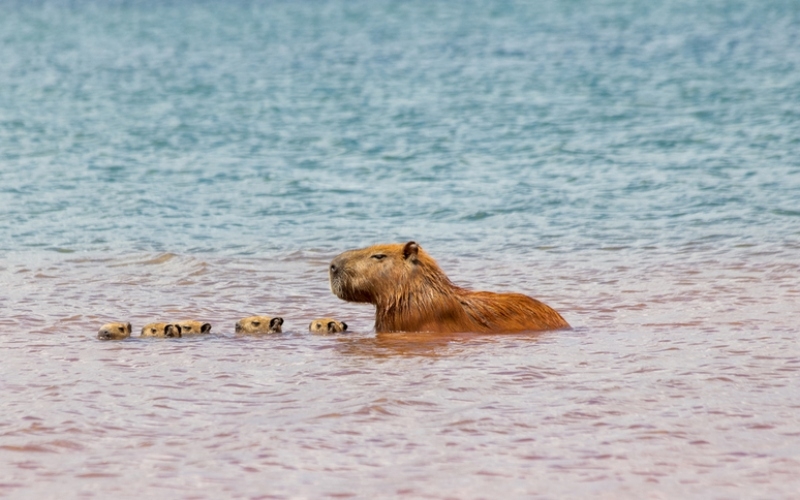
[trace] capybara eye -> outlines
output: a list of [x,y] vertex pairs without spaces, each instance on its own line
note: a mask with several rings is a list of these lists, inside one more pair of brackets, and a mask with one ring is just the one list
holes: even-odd
[[376,255],[372,255],[371,258],[375,259],[379,261],[380,261],[386,258],[386,255],[384,254],[374,254]]
[[260,326],[260,322],[258,321],[254,321],[253,320],[252,325],[256,327]]

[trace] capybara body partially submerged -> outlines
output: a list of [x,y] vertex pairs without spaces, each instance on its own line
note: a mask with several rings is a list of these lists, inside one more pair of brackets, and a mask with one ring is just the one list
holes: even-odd
[[279,317],[261,316],[250,316],[237,321],[235,325],[235,332],[241,334],[261,334],[282,333],[282,326],[284,322],[283,318]]
[[132,328],[130,323],[115,322],[111,323],[107,323],[100,328],[98,332],[98,339],[103,340],[121,340],[130,337]]
[[497,333],[561,329],[570,327],[560,314],[542,302],[519,293],[498,293],[467,290],[454,285],[431,257],[414,242],[402,244],[383,244],[344,252],[333,259],[330,266],[330,281],[332,293],[345,301],[370,303],[376,306],[375,332],[425,332],[456,333],[460,332]]
[[330,318],[319,318],[312,321],[309,326],[309,331],[313,333],[324,334],[341,333],[347,330],[348,327],[346,323]]
[[174,323],[165,323],[150,323],[144,326],[141,331],[141,337],[178,338],[182,337],[180,326]]

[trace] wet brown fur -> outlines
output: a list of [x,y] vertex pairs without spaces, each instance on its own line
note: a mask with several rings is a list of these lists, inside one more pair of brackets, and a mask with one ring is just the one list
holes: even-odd
[[346,323],[330,318],[319,318],[312,321],[309,326],[309,331],[313,333],[320,333],[324,334],[329,333],[341,333],[347,330],[348,327]]
[[235,328],[236,333],[247,334],[258,334],[281,333],[284,320],[280,317],[258,316],[250,316],[237,321]]
[[454,285],[431,257],[414,242],[402,244],[382,244],[360,249],[347,251],[334,258],[330,267],[331,291],[345,301],[373,303],[376,307],[375,332],[424,332],[455,333],[460,332],[497,333],[547,330],[569,328],[568,324],[558,312],[540,301],[518,293],[499,293],[468,290]]

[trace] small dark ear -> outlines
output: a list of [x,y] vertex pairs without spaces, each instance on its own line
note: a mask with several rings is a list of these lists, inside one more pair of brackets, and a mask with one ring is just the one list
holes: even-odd
[[334,333],[336,328],[336,326],[335,321],[329,321],[327,325],[327,331],[330,333]]
[[209,333],[212,327],[210,323],[204,323],[201,327],[201,333]]
[[131,323],[128,323],[126,324],[127,332],[130,336],[132,329]]
[[419,246],[414,241],[410,241],[405,244],[403,249],[403,253],[404,259],[409,259],[411,256],[415,261],[418,254]]
[[283,318],[279,317],[275,317],[270,320],[270,328],[274,328],[282,326],[284,322]]
[[345,322],[341,322],[341,324],[344,332],[345,331],[346,331],[348,327],[348,326]]

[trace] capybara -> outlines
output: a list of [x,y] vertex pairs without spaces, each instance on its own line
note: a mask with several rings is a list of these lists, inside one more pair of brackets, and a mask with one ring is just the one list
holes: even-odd
[[103,340],[121,340],[130,337],[132,328],[130,323],[114,322],[102,325],[98,332],[97,338]]
[[331,291],[345,301],[370,303],[376,306],[375,332],[426,332],[453,333],[463,332],[494,333],[549,330],[570,327],[560,314],[542,302],[519,293],[498,293],[468,290],[454,285],[431,257],[412,240],[404,244],[383,244],[344,252],[333,259],[329,268]]
[[141,331],[141,337],[159,337],[178,338],[182,337],[181,333],[181,329],[177,324],[171,323],[151,323],[144,326]]
[[242,319],[236,322],[235,327],[236,333],[247,334],[258,334],[281,333],[284,321],[282,317],[259,316],[251,316]]
[[198,334],[203,334],[211,332],[212,324],[193,320],[185,320],[176,322],[174,323],[179,326],[181,335]]
[[340,333],[346,331],[348,327],[346,323],[330,318],[320,318],[312,321],[309,326],[309,331],[313,333]]

